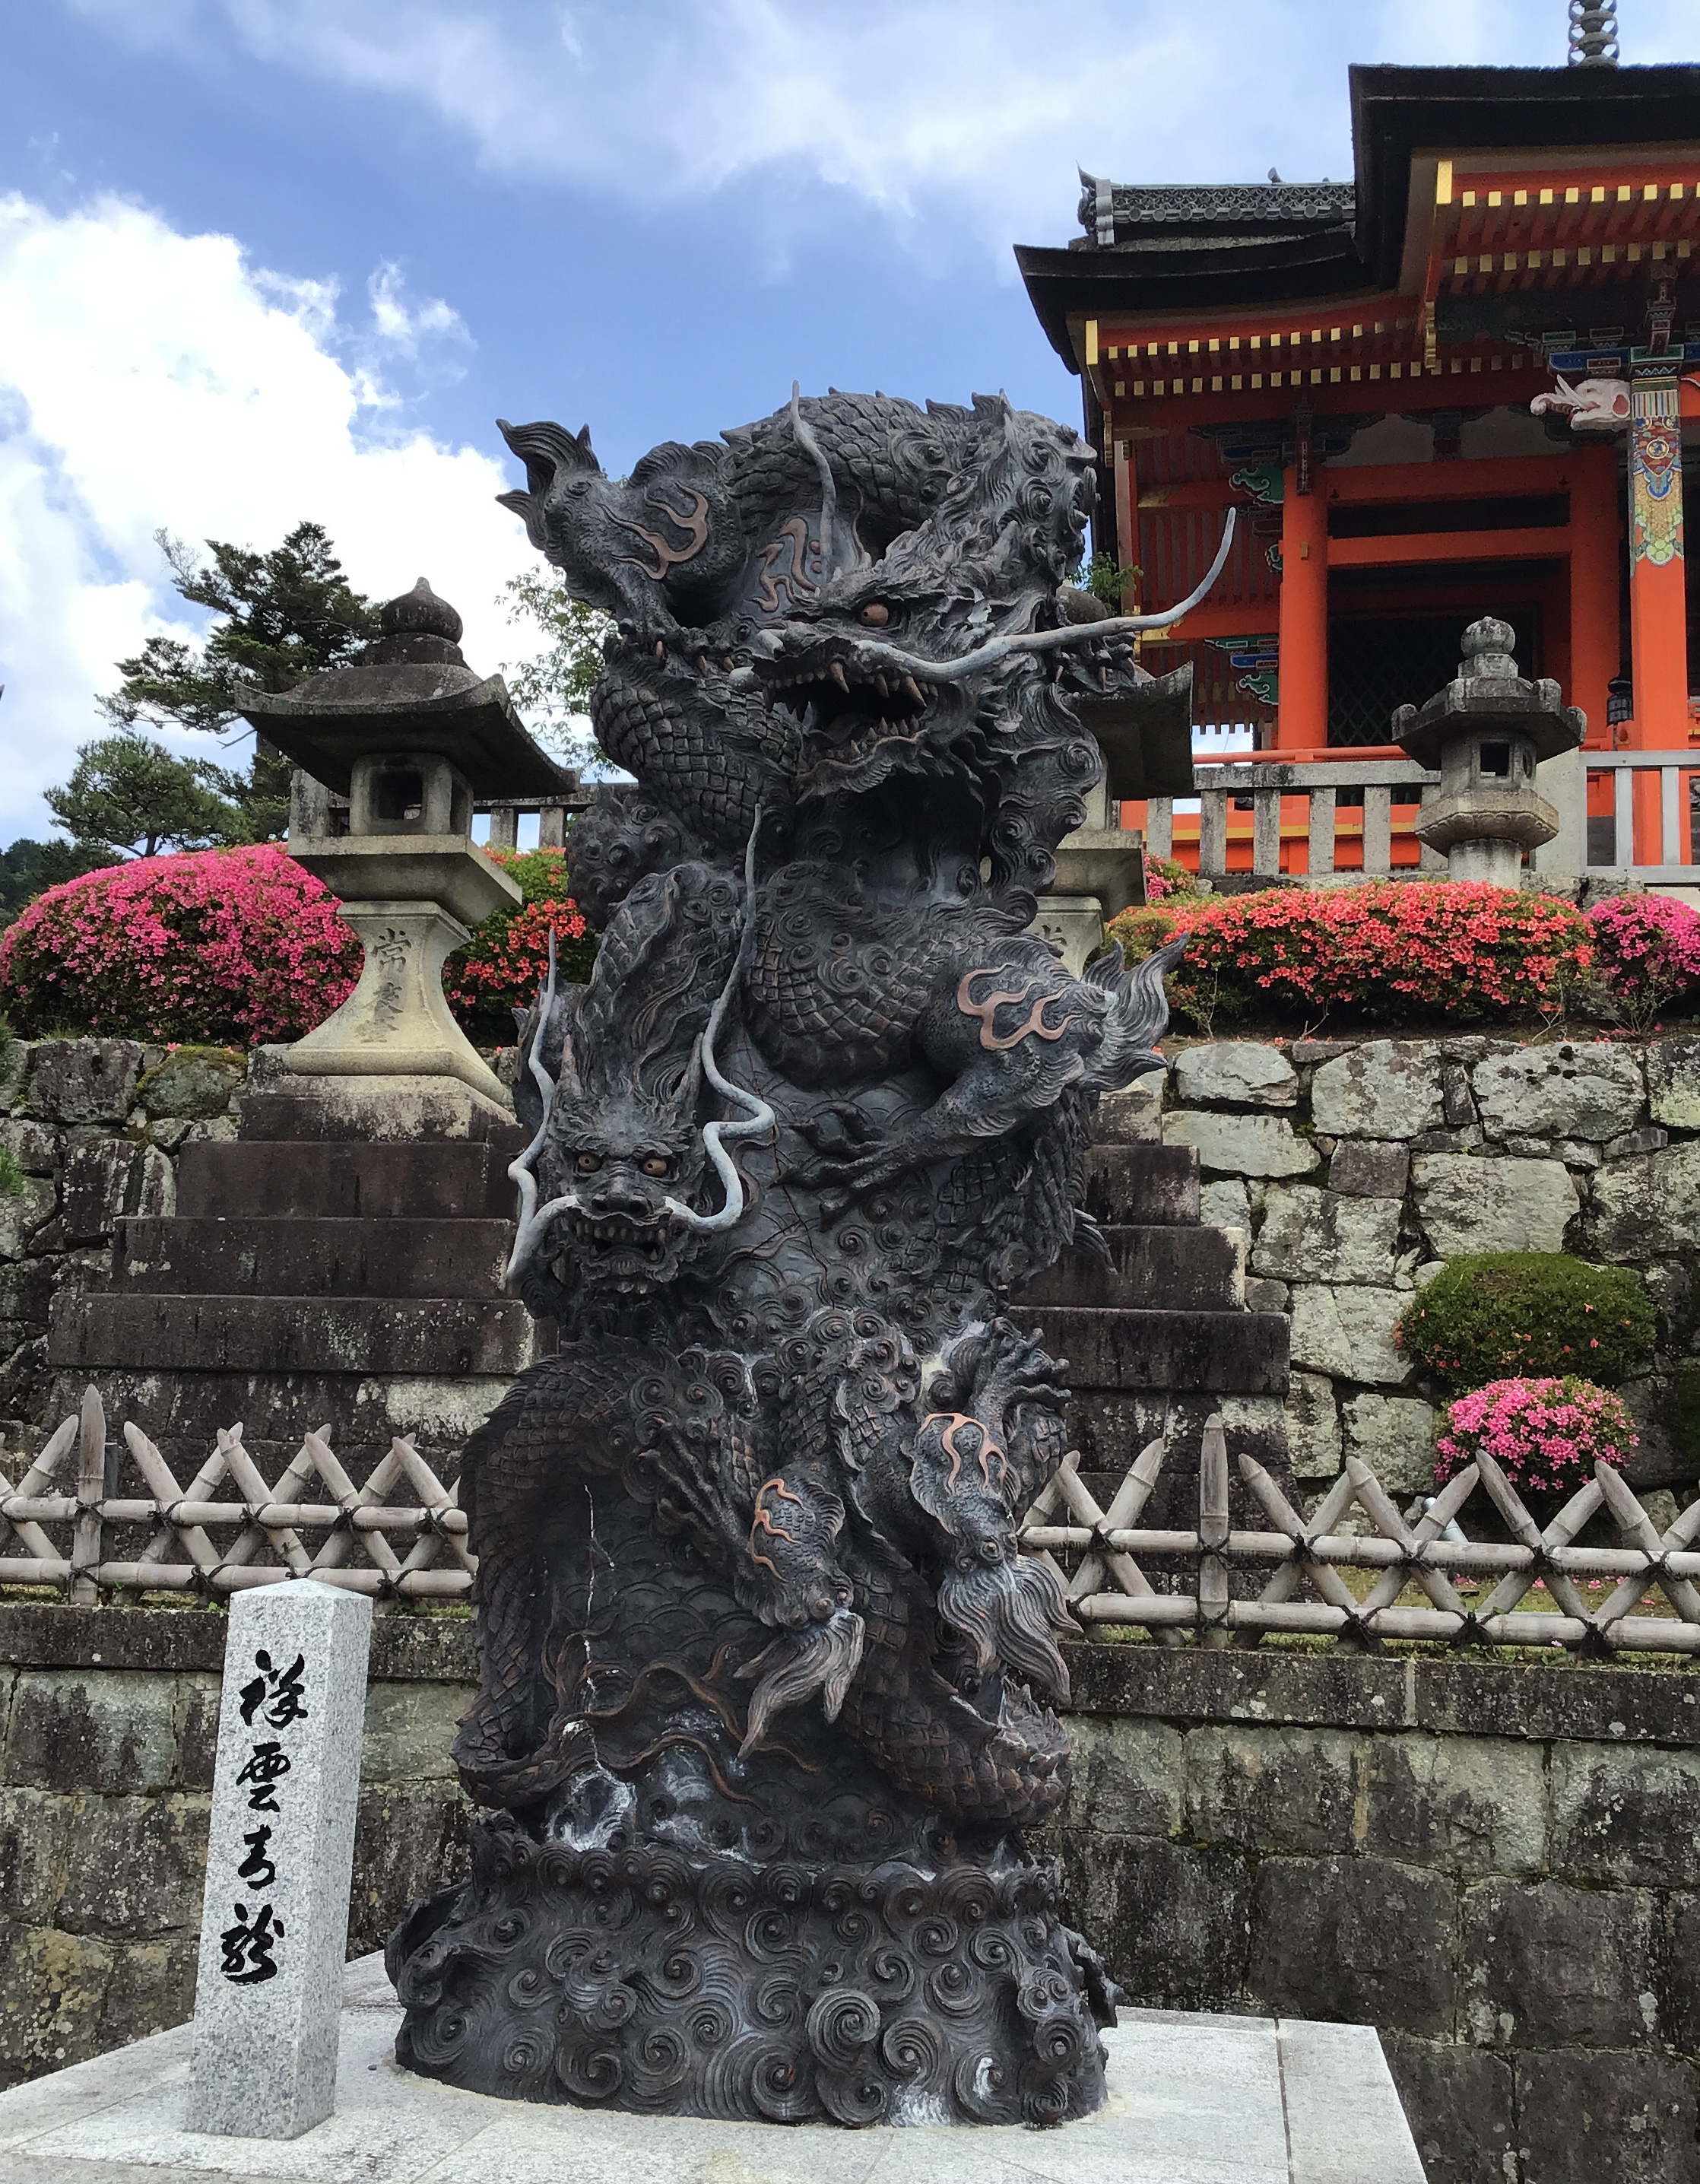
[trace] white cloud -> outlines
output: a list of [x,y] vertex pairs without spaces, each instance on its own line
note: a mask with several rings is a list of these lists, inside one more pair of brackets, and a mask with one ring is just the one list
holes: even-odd
[[[333,284],[286,280],[253,265],[229,236],[179,234],[147,209],[108,198],[63,216],[14,196],[0,198],[0,680],[7,686],[0,706],[0,840],[47,829],[40,789],[66,777],[74,745],[103,729],[92,697],[115,686],[114,664],[157,631],[197,635],[171,588],[153,537],[159,527],[194,543],[210,536],[267,549],[303,518],[325,525],[357,588],[388,598],[424,574],[464,616],[468,660],[487,672],[526,648],[494,603],[502,583],[531,559],[519,525],[492,499],[512,480],[484,453],[442,446],[403,421],[403,404],[381,376],[386,364],[468,339],[447,304],[409,298],[397,267],[384,265],[372,276],[369,321],[345,321]],[[182,747],[214,756],[206,738],[186,738]]]
[[[592,186],[649,209],[742,181],[760,181],[762,219],[770,231],[804,185],[825,184],[983,244],[1007,263],[1008,242],[1064,234],[1074,161],[1131,180],[1253,178],[1274,162],[1298,178],[1350,170],[1344,64],[1347,61],[1553,64],[1563,59],[1566,23],[1559,0],[1146,0],[1097,14],[1066,9],[1048,0],[70,0],[121,38],[189,50],[221,31],[264,62],[420,104],[436,113],[496,172]],[[1693,0],[1637,0],[1623,33],[1628,60],[1690,58]]]

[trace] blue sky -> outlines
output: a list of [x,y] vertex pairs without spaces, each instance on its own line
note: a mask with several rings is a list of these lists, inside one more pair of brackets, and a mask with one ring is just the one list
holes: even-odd
[[[493,416],[589,421],[603,461],[621,471],[654,440],[705,437],[778,406],[793,380],[948,398],[1003,387],[1020,404],[1075,419],[1079,389],[1047,349],[1012,271],[1012,242],[1064,242],[1075,230],[1075,164],[1147,181],[1350,174],[1345,70],[1349,61],[1557,63],[1564,57],[1564,0],[1134,0],[1098,14],[1014,0],[864,0],[855,8],[774,0],[649,0],[645,7],[464,0],[41,0],[9,9],[0,107],[0,841],[47,827],[39,794],[99,724],[89,701],[150,630],[194,630],[163,579],[153,531],[270,544],[299,515],[326,521],[358,584],[384,594],[427,572],[467,616],[469,657],[487,670],[525,649],[496,604],[502,582],[529,556],[515,521],[491,502],[508,471]],[[1688,0],[1622,0],[1625,61],[1700,55]]]

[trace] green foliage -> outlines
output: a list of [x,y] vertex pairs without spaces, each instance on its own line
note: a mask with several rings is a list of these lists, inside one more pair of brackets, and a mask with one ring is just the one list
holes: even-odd
[[1475,1254],[1458,1257],[1414,1297],[1401,1322],[1397,1338],[1404,1353],[1434,1377],[1457,1390],[1473,1390],[1510,1374],[1526,1377],[1582,1373],[1592,1381],[1612,1386],[1648,1362],[1653,1347],[1656,1318],[1641,1279],[1625,1269],[1597,1267],[1560,1253]]
[[1117,566],[1112,555],[1100,551],[1082,565],[1075,579],[1081,588],[1118,613],[1122,611],[1125,597],[1144,573],[1138,565]]
[[568,760],[582,764],[603,759],[589,731],[587,716],[591,692],[603,668],[603,644],[614,627],[611,616],[568,595],[557,572],[532,569],[508,581],[501,596],[510,621],[535,624],[548,639],[547,649],[533,660],[503,669],[514,700],[537,738]]
[[[303,521],[268,554],[209,539],[210,562],[202,563],[188,546],[162,531],[156,535],[181,597],[220,616],[200,649],[165,636],[149,638],[142,654],[117,663],[123,681],[118,691],[97,701],[114,726],[124,731],[173,726],[223,734],[234,725],[248,692],[283,692],[311,674],[347,663],[358,647],[378,634],[377,605],[351,588],[322,526]],[[240,807],[244,841],[262,841],[281,834],[287,822],[289,764],[273,746],[258,738],[247,775],[220,772],[210,785]]]
[[26,1179],[23,1170],[15,1155],[9,1147],[0,1145],[0,1198],[21,1196],[25,1192]]
[[0,852],[0,928],[10,922],[29,902],[48,888],[114,861],[110,850],[91,842],[40,842],[23,837]]
[[551,933],[555,940],[558,978],[564,983],[584,983],[590,977],[598,943],[572,898],[567,854],[557,848],[541,848],[527,852],[494,851],[487,853],[521,888],[524,900],[518,908],[497,910],[475,929],[469,944],[450,958],[444,974],[445,993],[458,1021],[474,1039],[489,1045],[507,1045],[514,1036],[514,1012],[532,1004],[546,978]]
[[[45,800],[57,822],[81,844],[125,855],[153,856],[164,850],[231,845],[247,838],[242,810],[218,793],[228,777],[208,762],[179,758],[147,737],[131,730],[79,746],[77,763],[67,784],[45,792]],[[110,853],[83,866],[85,871],[113,861]]]

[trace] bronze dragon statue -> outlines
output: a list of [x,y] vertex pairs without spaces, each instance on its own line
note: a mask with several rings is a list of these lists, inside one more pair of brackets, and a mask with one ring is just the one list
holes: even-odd
[[1157,1065],[1169,950],[1129,970],[1114,948],[1079,979],[1028,928],[1102,763],[1074,699],[1141,686],[1131,617],[1074,625],[1058,604],[1092,507],[1092,454],[1067,429],[983,397],[964,409],[831,393],[705,444],[657,448],[621,482],[603,475],[584,432],[503,426],[528,486],[504,497],[577,595],[615,619],[592,711],[602,747],[636,782],[605,787],[570,838],[575,890],[603,936],[587,986],[547,985],[521,1026],[519,1216],[509,1278],[559,1346],[519,1380],[465,1449],[461,1490],[477,1553],[481,1682],[455,1747],[464,1784],[481,1806],[469,1880],[414,1908],[391,1941],[404,2064],[460,2084],[513,2097],[772,2120],[1058,2122],[1098,2106],[1112,1992],[1090,1947],[1058,1919],[1055,1876],[1022,1838],[1068,1791],[1066,1607],[1050,1567],[1017,1552],[1020,1518],[1064,1455],[1063,1370],[1007,1317],[1010,1287],[1096,1235],[1078,1201],[1094,1101]]

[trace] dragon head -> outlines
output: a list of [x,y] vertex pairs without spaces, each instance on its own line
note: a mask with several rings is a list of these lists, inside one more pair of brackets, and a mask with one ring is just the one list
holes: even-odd
[[[747,890],[731,874],[692,862],[640,881],[609,924],[588,987],[557,989],[552,957],[549,981],[522,1028],[519,1115],[534,1128],[531,1142],[510,1168],[522,1201],[508,1279],[541,1316],[558,1317],[575,1295],[628,1296],[648,1293],[675,1279],[706,1240],[734,1226],[745,1211],[747,1190],[725,1142],[765,1133],[774,1120],[766,1104],[724,1078],[714,1051],[736,979]],[[719,1118],[703,1118],[709,1101],[721,1105]]]
[[576,435],[547,420],[518,426],[497,421],[508,445],[526,466],[527,488],[497,495],[498,501],[521,516],[532,544],[564,572],[572,594],[602,608],[627,628],[653,633],[718,611],[728,580],[742,569],[747,544],[725,477],[729,452],[714,443],[665,443],[645,454],[627,481],[609,480],[592,451],[588,425]]

